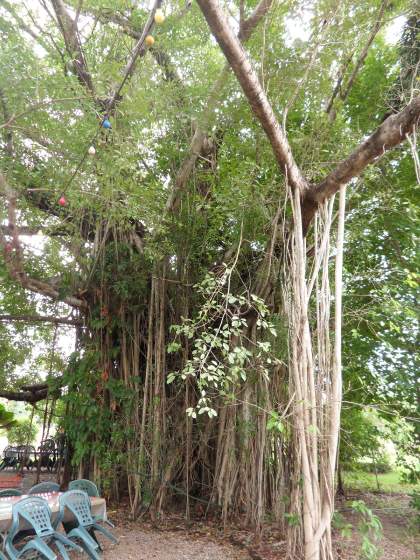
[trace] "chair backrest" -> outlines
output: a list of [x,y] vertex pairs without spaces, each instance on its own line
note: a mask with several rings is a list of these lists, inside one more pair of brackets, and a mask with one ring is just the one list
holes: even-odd
[[51,511],[47,501],[39,497],[32,496],[18,501],[13,505],[12,510],[13,522],[11,530],[8,536],[13,540],[13,538],[19,529],[19,517],[23,518],[35,531],[38,536],[43,537],[54,533],[54,530],[51,524]]
[[18,454],[18,451],[16,447],[12,446],[7,446],[4,450],[3,454],[5,458],[17,458]]
[[10,488],[6,489],[0,490],[0,497],[8,497],[19,496],[23,495],[23,492],[18,489]]
[[60,491],[60,487],[58,483],[47,481],[49,482],[43,482],[33,486],[28,492],[29,495],[45,493],[54,492],[58,492]]
[[93,497],[97,497],[100,495],[97,487],[94,483],[89,480],[83,479],[77,479],[69,483],[69,490],[81,490],[85,492],[88,496]]
[[91,526],[94,522],[91,511],[91,504],[89,496],[84,491],[78,490],[70,490],[60,495],[59,499],[60,507],[60,517],[64,516],[64,509],[67,508],[73,515],[81,526],[86,527]]
[[35,449],[33,446],[29,445],[21,445],[16,448],[19,460],[21,461],[23,460],[27,460],[31,457],[30,456],[35,454]]

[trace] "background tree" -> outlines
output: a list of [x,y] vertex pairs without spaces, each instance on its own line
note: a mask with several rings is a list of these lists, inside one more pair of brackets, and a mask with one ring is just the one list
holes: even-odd
[[16,423],[13,413],[9,411],[7,411],[4,405],[0,404],[0,430],[8,430],[13,429],[13,425],[14,427]]
[[37,426],[29,419],[17,421],[14,426],[10,428],[7,435],[9,443],[12,445],[30,445],[34,443],[36,436],[37,430]]

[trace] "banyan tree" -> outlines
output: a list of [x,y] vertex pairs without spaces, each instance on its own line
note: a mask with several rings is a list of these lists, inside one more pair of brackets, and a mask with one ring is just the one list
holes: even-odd
[[[346,255],[346,187],[349,213],[380,189],[392,189],[393,177],[409,165],[413,186],[420,167],[414,138],[420,115],[418,88],[418,15],[415,3],[382,1],[219,0],[132,2],[125,0],[40,0],[29,3],[0,0],[0,171],[2,272],[5,289],[23,290],[32,321],[73,325],[77,344],[63,372],[26,391],[1,391],[0,396],[32,402],[60,402],[74,467],[80,474],[105,481],[109,495],[128,495],[132,516],[147,512],[156,519],[171,502],[185,508],[186,516],[197,502],[226,521],[237,514],[258,531],[269,514],[286,532],[290,558],[333,559],[331,536],[342,392],[342,273]],[[396,17],[405,17],[400,42],[386,34]]]

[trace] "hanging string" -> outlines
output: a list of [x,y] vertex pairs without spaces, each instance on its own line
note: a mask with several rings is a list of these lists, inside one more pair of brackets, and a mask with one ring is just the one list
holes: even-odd
[[132,74],[134,69],[135,63],[144,46],[145,40],[152,28],[155,21],[155,14],[162,4],[163,0],[155,0],[154,5],[150,12],[149,17],[143,29],[142,34],[134,48],[131,56],[124,70],[123,78],[121,82],[114,92],[105,109],[104,114],[100,122],[97,130],[94,136],[85,150],[82,158],[74,171],[65,185],[60,200],[60,204],[64,206],[66,201],[64,196],[89,155],[89,151],[91,147],[96,141],[102,129],[111,129],[111,124],[109,121],[109,115],[114,107],[127,80]]

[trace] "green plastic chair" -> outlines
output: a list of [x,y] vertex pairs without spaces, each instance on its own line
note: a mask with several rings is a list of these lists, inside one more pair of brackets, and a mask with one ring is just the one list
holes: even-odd
[[91,482],[90,480],[82,479],[78,479],[70,482],[69,485],[69,490],[80,490],[85,492],[88,496],[93,497],[100,497],[99,491],[95,483]]
[[[59,500],[60,507],[59,514],[55,522],[55,528],[62,522],[69,539],[77,539],[84,550],[92,560],[101,560],[98,551],[100,548],[99,543],[96,541],[95,532],[101,533],[114,543],[118,542],[112,533],[97,523],[92,516],[90,499],[86,492],[79,490],[70,490],[60,495]],[[72,514],[77,525],[72,524],[63,521],[66,509]]]
[[29,495],[47,493],[58,492],[60,491],[60,487],[57,483],[48,481],[44,482],[34,485],[28,492]]
[[[36,552],[36,557],[45,558],[48,560],[57,560],[56,554],[48,545],[54,543],[61,555],[66,560],[70,559],[64,546],[82,552],[81,548],[71,541],[65,536],[55,531],[51,524],[51,511],[47,502],[43,498],[31,496],[23,499],[13,505],[12,512],[12,525],[5,540],[5,548],[7,553],[11,560],[16,560],[24,556],[29,552]],[[19,533],[27,534],[25,530],[23,532],[19,531],[21,518],[29,525],[35,534],[20,550],[14,546],[19,542]]]
[[[79,490],[83,491],[90,497],[99,497],[100,495],[98,488],[95,483],[89,480],[85,479],[79,479],[69,482],[69,490]],[[94,516],[94,521],[98,522],[102,521],[110,526],[110,527],[115,528],[115,525],[110,521],[108,519],[104,520],[97,516]]]
[[23,492],[18,489],[10,488],[6,489],[0,490],[0,497],[7,497],[22,496],[23,494]]

